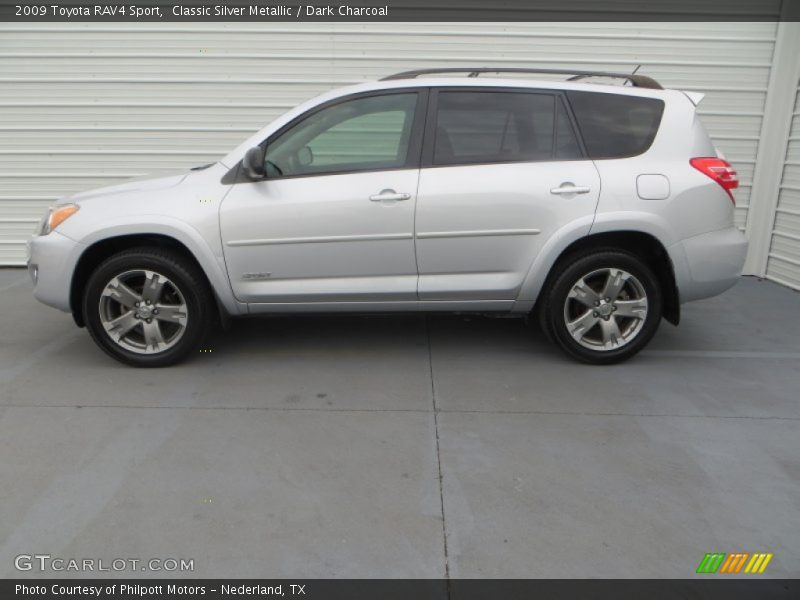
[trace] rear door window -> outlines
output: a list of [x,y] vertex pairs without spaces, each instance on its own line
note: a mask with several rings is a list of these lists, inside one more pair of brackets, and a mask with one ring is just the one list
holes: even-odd
[[652,144],[659,127],[664,108],[664,102],[658,99],[607,93],[568,91],[567,96],[571,105],[590,158],[594,159],[630,157],[646,152]]
[[496,91],[440,91],[437,97],[432,161],[434,165],[457,165],[489,163],[542,161],[580,157],[579,145],[560,97],[552,94]]

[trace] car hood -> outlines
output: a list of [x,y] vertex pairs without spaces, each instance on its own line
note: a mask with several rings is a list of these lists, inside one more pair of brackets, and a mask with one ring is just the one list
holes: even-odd
[[103,197],[109,197],[134,192],[151,191],[164,189],[176,186],[182,182],[189,174],[187,171],[182,173],[173,175],[155,178],[150,178],[146,177],[125,182],[121,184],[100,188],[78,193],[63,199],[71,202],[79,203],[86,200]]

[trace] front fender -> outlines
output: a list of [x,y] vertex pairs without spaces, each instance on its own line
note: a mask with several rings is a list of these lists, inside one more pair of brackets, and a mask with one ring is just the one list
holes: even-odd
[[195,258],[208,279],[216,295],[227,312],[232,315],[246,314],[247,307],[234,298],[227,275],[220,241],[215,239],[216,252],[200,232],[184,221],[164,215],[138,215],[134,217],[125,217],[103,223],[102,229],[93,230],[76,240],[87,248],[98,242],[113,238],[132,235],[161,235],[175,239],[189,250]]

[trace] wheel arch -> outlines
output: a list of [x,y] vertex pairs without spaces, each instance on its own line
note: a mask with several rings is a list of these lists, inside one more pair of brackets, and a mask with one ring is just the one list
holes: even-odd
[[70,285],[69,303],[73,318],[78,326],[83,327],[85,323],[81,301],[86,282],[96,267],[105,260],[116,253],[132,248],[149,247],[172,250],[193,263],[203,275],[215,299],[217,311],[223,322],[232,311],[225,299],[220,297],[218,288],[219,278],[209,274],[207,266],[202,263],[186,243],[174,236],[163,233],[125,233],[100,239],[88,244],[76,263]]
[[537,290],[534,310],[536,310],[541,290],[546,289],[562,264],[571,260],[575,257],[597,248],[614,248],[628,252],[643,260],[652,270],[658,281],[663,293],[663,317],[674,325],[678,325],[680,318],[680,304],[679,293],[672,261],[664,245],[652,234],[636,230],[620,230],[595,233],[578,238],[565,247],[551,264],[539,290]]

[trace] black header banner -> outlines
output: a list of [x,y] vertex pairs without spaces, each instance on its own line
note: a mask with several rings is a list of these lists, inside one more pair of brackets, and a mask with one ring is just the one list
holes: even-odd
[[5,600],[82,600],[90,598],[105,600],[173,600],[183,598],[202,598],[206,600],[291,598],[297,600],[530,600],[534,598],[576,600],[624,599],[672,600],[745,600],[780,600],[798,597],[798,580],[697,578],[689,580],[380,580],[240,580],[182,579],[170,580],[72,579],[0,580],[0,596]]
[[85,1],[67,0],[0,0],[0,22],[110,22],[287,21],[305,22],[458,21],[758,21],[800,20],[800,0],[307,0],[172,0]]

